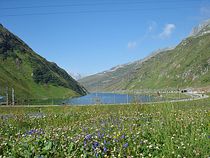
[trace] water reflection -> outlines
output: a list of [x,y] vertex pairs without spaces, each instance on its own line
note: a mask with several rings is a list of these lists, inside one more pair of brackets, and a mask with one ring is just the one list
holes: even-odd
[[74,105],[85,105],[102,104],[119,104],[134,103],[151,102],[155,101],[155,99],[153,96],[145,95],[135,95],[123,94],[105,93],[92,93],[85,96],[80,97],[67,100],[66,101],[65,103],[67,104]]

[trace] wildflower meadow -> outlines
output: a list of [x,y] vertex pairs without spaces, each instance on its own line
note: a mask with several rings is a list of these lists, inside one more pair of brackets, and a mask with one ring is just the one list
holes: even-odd
[[15,158],[23,157],[28,158],[33,157],[37,158],[58,157],[72,157],[79,158],[96,157],[100,158],[105,157],[121,157],[125,158],[138,157],[150,157],[181,158],[210,157],[210,136],[209,121],[210,99],[175,103],[166,103],[145,105],[141,104],[119,105],[105,105],[83,106],[63,106],[41,107],[0,107],[0,158],[6,157]]

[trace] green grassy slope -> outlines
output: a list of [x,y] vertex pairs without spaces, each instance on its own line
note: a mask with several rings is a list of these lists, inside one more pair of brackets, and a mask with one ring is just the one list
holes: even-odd
[[109,91],[115,89],[121,89],[123,84],[122,82],[125,82],[129,80],[130,76],[130,74],[135,67],[137,68],[138,64],[140,61],[132,63],[115,67],[108,71],[104,72],[94,75],[83,78],[78,81],[85,86],[89,91],[96,91],[100,90],[105,91]]
[[206,86],[210,84],[210,73],[209,69],[210,65],[210,33],[202,36],[190,37],[180,43],[175,49],[161,53],[143,63],[132,80],[127,85],[128,89],[148,88],[154,88],[177,87],[197,87]]
[[[80,81],[88,90],[92,91],[96,90],[96,85],[98,85],[97,89],[101,91],[123,90],[126,89],[144,89],[148,88],[152,89],[161,88],[194,87],[201,87],[205,86],[210,85],[210,70],[209,72],[210,64],[210,20],[204,25],[199,25],[194,31],[192,35],[184,40],[177,46],[173,49],[169,50],[165,50],[147,58],[141,62],[129,64],[115,71],[109,73],[99,74],[94,75],[81,79]],[[110,80],[109,82],[103,83],[103,80]],[[124,72],[122,73],[122,69]]]
[[68,97],[86,94],[86,90],[77,82],[62,69],[58,67],[55,63],[50,62],[38,55],[21,40],[17,37],[11,33],[0,24],[0,88],[8,86],[11,89],[12,86],[15,90],[16,98],[59,98]]

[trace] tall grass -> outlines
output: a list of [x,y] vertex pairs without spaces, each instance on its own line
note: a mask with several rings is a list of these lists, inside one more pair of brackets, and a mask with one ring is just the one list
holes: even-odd
[[208,98],[204,100],[176,103],[166,103],[151,105],[138,105],[86,106],[35,107],[31,108],[21,107],[12,107],[14,108],[5,107],[0,108],[1,117],[0,122],[0,155],[8,157],[173,157],[208,157],[210,149],[209,143],[210,139],[209,122],[209,113],[210,107]]

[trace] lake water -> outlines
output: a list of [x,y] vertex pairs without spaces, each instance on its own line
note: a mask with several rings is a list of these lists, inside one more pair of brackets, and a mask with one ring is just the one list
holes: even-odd
[[5,98],[2,96],[0,96],[0,103],[5,101]]
[[122,104],[138,102],[152,102],[156,100],[152,96],[142,95],[133,95],[123,94],[105,93],[90,93],[92,94],[88,94],[88,95],[76,98],[69,99],[65,101],[65,104],[76,105],[86,105],[103,104]]

